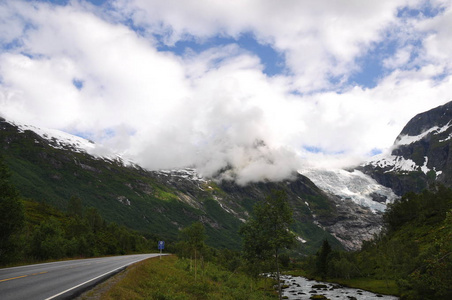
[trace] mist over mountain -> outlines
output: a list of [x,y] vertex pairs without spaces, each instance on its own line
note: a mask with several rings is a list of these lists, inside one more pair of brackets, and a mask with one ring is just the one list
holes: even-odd
[[[58,131],[43,129],[35,126],[19,124],[2,119],[0,123],[0,153],[13,172],[13,181],[24,196],[65,210],[71,196],[79,196],[86,207],[95,207],[107,219],[140,231],[151,231],[154,235],[172,239],[176,238],[179,230],[195,221],[200,221],[206,225],[210,245],[237,248],[241,245],[237,230],[252,212],[253,205],[264,198],[273,190],[282,190],[286,192],[296,220],[293,230],[298,236],[298,251],[302,253],[312,253],[326,237],[336,246],[351,249],[357,249],[362,241],[371,238],[373,234],[379,231],[381,215],[367,206],[362,206],[349,199],[343,199],[319,189],[311,180],[295,171],[291,173],[275,172],[271,178],[265,170],[266,165],[276,169],[277,164],[268,160],[269,150],[262,140],[250,146],[250,151],[260,155],[260,165],[247,164],[241,173],[227,165],[210,178],[191,168],[150,171],[118,155],[99,153],[93,142]],[[281,161],[290,161],[291,157],[285,158],[282,150],[275,158]],[[289,166],[286,170],[292,170],[293,166]]]
[[241,147],[220,144],[212,157],[219,158],[201,162],[194,168],[149,170],[130,158],[127,154],[118,154],[88,140],[59,131],[19,123],[0,118],[0,154],[13,172],[13,181],[24,196],[43,202],[64,210],[71,196],[75,195],[83,199],[83,205],[96,207],[106,219],[142,231],[150,231],[157,236],[175,239],[179,230],[195,221],[200,221],[206,225],[210,244],[216,246],[238,248],[241,243],[237,230],[252,212],[252,206],[275,189],[286,192],[296,220],[293,230],[297,234],[299,243],[297,252],[312,253],[324,238],[345,249],[358,249],[363,241],[371,239],[382,227],[381,217],[387,206],[404,193],[410,191],[419,191],[435,183],[441,183],[451,187],[450,177],[452,170],[449,152],[452,134],[452,102],[415,116],[398,136],[390,154],[382,154],[353,170],[303,168],[294,154],[285,148],[273,149],[259,138],[252,143],[244,142]]

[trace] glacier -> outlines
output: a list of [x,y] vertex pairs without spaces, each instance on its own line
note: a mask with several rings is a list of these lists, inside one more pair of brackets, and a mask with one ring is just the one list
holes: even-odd
[[399,197],[389,188],[382,186],[374,179],[358,170],[349,171],[342,169],[327,170],[325,169],[306,169],[304,170],[299,170],[299,173],[307,177],[317,186],[323,191],[341,198],[342,200],[349,199],[358,205],[370,208],[373,212],[380,211],[385,211],[387,204],[391,203]]

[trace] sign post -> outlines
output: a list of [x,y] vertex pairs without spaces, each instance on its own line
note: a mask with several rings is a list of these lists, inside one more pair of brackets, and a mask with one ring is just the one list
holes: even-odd
[[164,248],[165,242],[163,241],[159,241],[158,244],[158,248],[160,251],[160,261],[161,259],[162,254],[161,256],[162,252],[162,251]]

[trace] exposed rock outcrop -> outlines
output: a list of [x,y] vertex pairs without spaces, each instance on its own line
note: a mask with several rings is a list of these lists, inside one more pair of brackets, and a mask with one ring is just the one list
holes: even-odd
[[419,192],[435,183],[441,183],[448,187],[452,187],[452,155],[451,151],[452,141],[452,101],[443,105],[423,113],[418,114],[408,122],[396,139],[390,153],[384,154],[377,156],[370,161],[362,165],[358,169],[371,176],[381,184],[390,188],[398,195],[402,195],[410,191]]

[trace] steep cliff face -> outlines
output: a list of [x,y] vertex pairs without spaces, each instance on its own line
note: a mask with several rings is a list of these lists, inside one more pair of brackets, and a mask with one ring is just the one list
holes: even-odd
[[407,192],[412,191],[418,192],[426,188],[433,183],[438,182],[450,187],[452,186],[452,159],[450,150],[452,143],[452,101],[443,105],[426,112],[417,115],[411,120],[410,120],[396,139],[390,153],[380,155],[359,167],[360,170],[376,179],[379,183],[392,189],[396,194],[401,195]]

